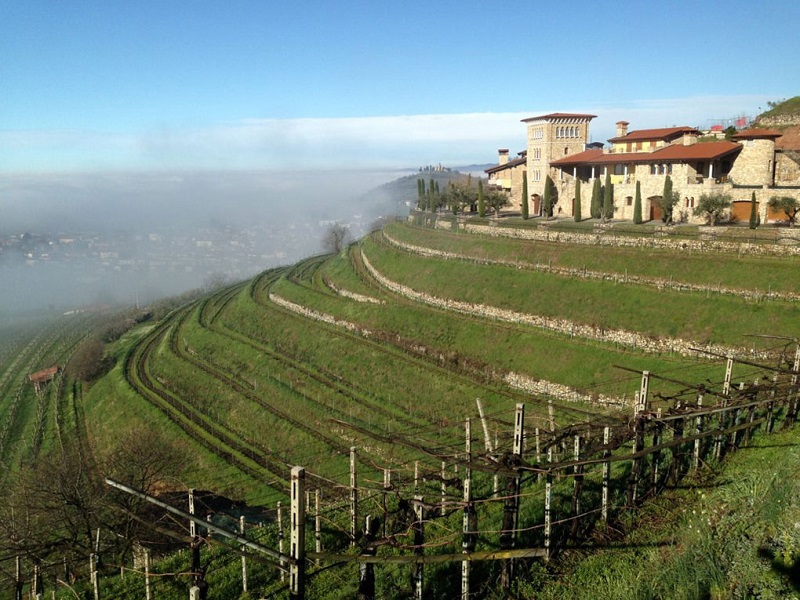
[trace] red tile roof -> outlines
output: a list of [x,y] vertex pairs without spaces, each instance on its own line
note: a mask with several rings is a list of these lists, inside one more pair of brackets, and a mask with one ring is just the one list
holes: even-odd
[[586,114],[568,113],[549,113],[551,114],[537,116],[528,118],[522,120],[522,122],[526,122],[536,120],[546,119],[565,118],[577,118],[592,119],[597,117],[597,115]]
[[611,138],[608,141],[613,143],[618,142],[639,141],[648,140],[665,140],[679,136],[686,132],[693,133],[699,133],[696,128],[685,126],[679,127],[636,130],[631,132],[624,136]]
[[504,164],[488,168],[483,172],[489,173],[493,173],[524,164],[527,162],[527,158],[524,157],[512,160],[511,160]]
[[52,380],[57,372],[60,370],[60,366],[55,366],[35,372],[29,375],[29,381],[36,383],[46,382]]
[[726,141],[720,141],[718,142],[709,142],[697,143],[687,146],[680,144],[671,145],[661,149],[653,153],[655,159],[659,160],[664,159],[668,161],[712,160],[741,150],[741,145],[734,142]]
[[732,139],[746,139],[773,138],[781,137],[782,133],[775,130],[754,128],[740,131],[732,136]]
[[687,146],[680,144],[670,145],[652,152],[624,153],[605,153],[601,150],[589,150],[551,162],[551,165],[560,167],[569,166],[614,164],[623,163],[648,163],[652,162],[661,163],[667,162],[672,163],[685,161],[708,160],[716,159],[740,150],[742,145],[733,142],[722,141],[699,143]]

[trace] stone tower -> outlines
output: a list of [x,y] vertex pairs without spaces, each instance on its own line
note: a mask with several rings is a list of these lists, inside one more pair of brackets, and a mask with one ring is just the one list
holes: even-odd
[[551,171],[550,162],[557,159],[584,151],[589,138],[589,123],[597,115],[564,113],[553,113],[529,118],[522,120],[527,126],[527,164],[529,200],[532,215],[540,215],[540,200],[543,195],[545,182],[548,175],[554,178],[556,169]]

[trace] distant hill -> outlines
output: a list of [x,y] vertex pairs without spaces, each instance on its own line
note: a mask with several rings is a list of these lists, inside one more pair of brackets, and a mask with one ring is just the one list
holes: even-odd
[[[410,206],[416,205],[418,193],[417,182],[421,177],[427,183],[432,179],[439,184],[440,189],[444,189],[448,182],[457,182],[476,177],[475,171],[467,172],[462,172],[461,169],[466,169],[471,167],[460,167],[459,170],[452,170],[443,172],[429,171],[419,172],[404,176],[372,189],[364,194],[370,204],[379,203],[384,206],[388,205],[394,208],[394,214],[398,214]],[[473,165],[476,169],[480,165]]]
[[775,103],[770,103],[770,109],[757,116],[754,125],[756,127],[778,129],[783,135],[776,140],[776,146],[785,150],[800,151],[800,95],[795,97]]

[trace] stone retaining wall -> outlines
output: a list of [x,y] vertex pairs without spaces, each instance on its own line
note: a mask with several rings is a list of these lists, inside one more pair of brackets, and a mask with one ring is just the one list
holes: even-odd
[[364,336],[369,338],[371,331],[361,328],[357,325],[348,321],[340,320],[326,313],[322,313],[308,308],[285,299],[275,294],[269,293],[269,300],[286,309],[311,319],[333,325]]
[[642,285],[653,287],[659,290],[668,289],[672,290],[711,293],[729,295],[755,301],[772,300],[800,301],[800,294],[788,292],[765,292],[724,287],[720,285],[704,285],[679,282],[664,279],[625,274],[613,273],[529,263],[522,261],[487,259],[438,250],[406,243],[395,239],[383,230],[383,237],[391,244],[398,248],[424,256],[453,260],[463,260],[480,264],[509,266],[565,276],[594,280],[609,281],[616,283]]
[[370,262],[362,249],[361,253],[364,264],[370,273],[381,285],[394,292],[406,297],[429,305],[464,314],[519,324],[523,324],[571,336],[620,345],[655,354],[674,353],[684,356],[707,356],[706,352],[743,358],[770,358],[769,354],[753,350],[665,337],[656,338],[635,332],[618,329],[610,329],[574,322],[567,319],[553,318],[485,305],[469,303],[451,299],[439,298],[393,281],[382,275]]
[[721,252],[754,255],[800,256],[800,246],[791,246],[780,244],[758,244],[747,242],[730,242],[711,239],[683,240],[670,239],[666,237],[616,236],[611,233],[599,234],[512,228],[469,223],[462,226],[465,231],[496,237],[504,237],[549,242],[564,242],[581,245],[631,247],[638,248],[658,248],[691,252]]
[[326,286],[338,295],[348,298],[361,303],[384,304],[384,301],[379,299],[364,295],[341,288],[336,285],[326,277],[323,280]]

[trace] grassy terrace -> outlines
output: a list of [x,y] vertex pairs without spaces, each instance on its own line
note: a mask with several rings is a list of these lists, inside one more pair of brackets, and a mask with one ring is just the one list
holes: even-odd
[[401,282],[415,290],[443,298],[450,298],[470,303],[489,305],[521,312],[566,319],[595,326],[639,332],[658,337],[669,337],[739,346],[748,344],[744,336],[762,331],[786,331],[796,322],[800,312],[796,304],[776,301],[758,303],[727,296],[708,298],[707,294],[657,290],[649,287],[576,279],[496,265],[491,266],[433,258],[425,258],[375,244],[368,240],[364,244],[364,252],[379,272],[391,280]]
[[[517,372],[593,392],[630,396],[639,384],[636,377],[613,368],[614,363],[638,369],[694,371],[698,376],[716,378],[721,377],[720,368],[693,360],[650,356],[615,348],[611,345],[587,342],[527,327],[462,316],[404,300],[384,296],[385,305],[361,303],[303,287],[282,279],[273,290],[282,297],[307,307],[359,325],[397,343],[399,337],[424,346],[435,356],[442,355],[455,366],[462,365],[479,373],[494,369]],[[326,274],[330,265],[332,278],[346,286],[346,280],[336,279],[337,264],[344,259],[338,258],[326,263]],[[577,414],[573,405],[563,405],[562,410],[573,414],[568,418],[575,419]],[[474,398],[466,397],[467,404],[458,403],[468,411]],[[526,395],[527,402],[534,400]]]
[[662,249],[642,249],[605,247],[594,249],[562,243],[547,243],[441,231],[395,223],[386,228],[387,233],[397,240],[410,244],[458,254],[481,260],[514,260],[534,265],[540,264],[575,269],[585,269],[602,272],[634,275],[695,284],[706,284],[752,290],[767,291],[800,292],[800,279],[794,276],[798,263],[797,257],[755,257],[679,252]]
[[[462,254],[477,260],[444,260],[398,249],[374,236],[338,255],[309,258],[292,267],[268,271],[246,283],[232,286],[179,310],[160,323],[132,331],[109,349],[118,359],[115,369],[96,384],[86,399],[87,427],[98,455],[112,447],[113,431],[149,427],[186,452],[188,462],[175,487],[201,487],[269,506],[285,496],[288,465],[299,464],[328,480],[310,479],[325,489],[326,549],[346,549],[347,514],[338,504],[348,480],[348,447],[357,445],[363,514],[381,515],[382,467],[390,467],[397,492],[388,498],[388,515],[401,515],[399,500],[410,497],[414,462],[421,461],[420,493],[431,503],[440,499],[439,462],[463,450],[463,419],[476,416],[475,398],[483,399],[498,454],[510,451],[514,404],[526,403],[526,429],[550,428],[547,398],[511,387],[504,378],[509,371],[590,394],[632,397],[639,387],[640,375],[616,369],[615,364],[718,388],[725,372],[720,362],[645,353],[636,349],[434,307],[390,291],[369,273],[360,253],[386,278],[433,296],[641,333],[750,347],[749,333],[797,336],[797,304],[774,300],[755,302],[718,294],[660,291],[650,286],[571,278],[529,269],[480,264],[479,260],[510,260],[698,283],[714,282],[731,288],[799,292],[795,259],[741,257],[719,253],[710,255],[528,242],[394,224],[386,231],[404,243]],[[610,552],[584,563],[575,551],[553,568],[534,561],[524,563],[523,594],[570,598],[571,590],[602,590],[607,597],[669,597],[673,589],[658,583],[628,587],[601,577],[618,569],[630,580],[638,558],[653,582],[660,555],[675,569],[690,568],[675,554],[657,545],[631,550],[621,563],[613,563]],[[519,520],[522,546],[543,544],[544,483],[530,473],[525,476]],[[476,470],[473,485],[481,531],[477,549],[496,549],[503,500],[491,501],[492,474]],[[629,412],[558,400],[555,406],[555,425],[613,423],[620,433],[629,429]],[[356,567],[335,568],[311,580],[310,598],[354,597]],[[461,510],[456,508],[425,526],[438,552],[460,552]],[[677,533],[661,530],[631,540],[646,545],[678,540],[697,557],[704,547],[690,545],[689,515],[675,514],[669,525]],[[442,598],[459,586],[459,570],[451,565],[426,566],[427,593]],[[403,598],[409,567],[383,566],[377,570],[379,597]],[[667,408],[696,392],[679,384],[652,379],[650,390],[655,405]],[[475,565],[476,593],[491,599],[501,563]],[[553,507],[559,517],[569,515],[574,481],[566,476],[555,481]],[[629,462],[613,464],[615,511],[627,522],[623,505]],[[602,475],[597,467],[586,471],[583,502],[597,503]],[[237,578],[233,558],[213,573],[218,591]],[[263,574],[260,593],[281,595],[275,573]],[[677,491],[677,499],[656,505],[674,513],[684,498],[694,501],[694,492]],[[734,381],[750,380],[755,370],[736,364]],[[473,420],[473,445],[483,449],[483,433]],[[447,485],[447,498],[458,506],[461,490]],[[403,542],[409,524],[399,518],[395,526]],[[529,436],[526,460],[535,461]],[[700,575],[705,590],[712,575]],[[386,546],[380,553],[404,553]],[[173,557],[175,571],[186,568]]]
[[[518,215],[502,216],[498,219],[491,215],[482,219],[476,215],[469,215],[469,221],[476,224],[489,225],[510,229],[537,229],[543,231],[553,231],[583,233],[598,233],[608,236],[653,238],[664,236],[676,240],[696,240],[701,236],[711,236],[718,241],[774,244],[782,238],[782,226],[762,226],[752,231],[746,224],[730,226],[719,226],[711,228],[685,224],[666,226],[660,221],[648,221],[636,226],[628,221],[602,223],[595,219],[585,219],[578,224],[571,218],[562,217],[549,220],[534,218],[524,222]],[[415,223],[431,228],[436,220],[455,223],[464,217],[441,213],[434,215],[416,212],[413,218]]]

